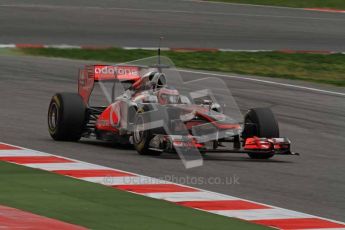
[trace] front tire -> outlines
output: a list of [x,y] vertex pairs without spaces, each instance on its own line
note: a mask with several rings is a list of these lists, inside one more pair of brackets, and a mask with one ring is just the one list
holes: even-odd
[[[249,110],[245,116],[244,123],[245,121],[245,126],[244,131],[242,135],[244,139],[255,136],[265,138],[279,138],[279,127],[274,115],[270,108],[254,108]],[[249,157],[253,159],[267,159],[271,158],[275,154],[263,153],[248,153]]]
[[161,154],[161,152],[159,151],[155,151],[150,149],[150,142],[154,136],[151,130],[146,130],[144,126],[145,121],[143,116],[138,112],[135,117],[134,125],[133,129],[133,143],[135,148],[140,155],[152,155],[157,156]]
[[48,129],[51,136],[54,140],[61,141],[77,141],[80,139],[85,126],[86,116],[86,106],[79,94],[71,93],[56,93],[52,98],[49,106],[48,113]]

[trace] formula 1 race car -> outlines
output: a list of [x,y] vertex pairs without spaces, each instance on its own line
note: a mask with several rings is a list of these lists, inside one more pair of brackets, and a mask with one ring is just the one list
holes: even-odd
[[214,152],[244,153],[255,159],[268,159],[276,154],[289,155],[295,154],[290,151],[290,141],[286,138],[280,138],[277,121],[269,108],[254,108],[249,110],[243,118],[229,90],[224,82],[217,78],[202,78],[198,75],[195,80],[184,81],[169,58],[158,56],[123,64],[111,65],[89,65],[79,71],[78,88],[78,93],[58,93],[53,96],[50,103],[48,113],[48,125],[50,134],[54,140],[63,141],[77,141],[81,138],[95,137],[96,139],[116,142],[133,144],[138,153],[144,155],[158,155],[164,152],[177,153],[186,160],[191,159],[197,155]]

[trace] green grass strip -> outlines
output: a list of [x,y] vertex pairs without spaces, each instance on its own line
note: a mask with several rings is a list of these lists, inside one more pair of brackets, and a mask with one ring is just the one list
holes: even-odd
[[25,167],[3,162],[0,161],[0,205],[5,205],[24,210],[37,214],[94,229],[139,229],[143,230],[147,229],[151,230],[202,229],[246,229],[251,230],[268,229],[265,227],[238,220],[191,209],[173,204],[168,202],[157,200],[96,184],[74,179],[40,170]]
[[287,7],[302,8],[328,8],[341,9],[345,9],[345,1],[343,0],[207,0],[210,1],[221,2],[236,3],[251,4],[260,5],[281,6]]
[[[332,54],[328,55],[322,54],[301,54],[303,53],[290,54],[274,52],[260,52],[256,53],[242,52],[179,52],[165,51],[161,54],[171,58],[177,67],[205,70],[226,72],[251,75],[264,76],[278,78],[293,79],[330,84],[338,86],[345,86],[345,55],[341,54]],[[138,49],[134,50],[126,50],[118,48],[113,48],[101,50],[69,49],[39,48],[27,48],[14,51],[14,52],[30,55],[53,57],[59,57],[77,59],[106,61],[107,62],[125,62],[156,55],[156,51],[142,50]]]

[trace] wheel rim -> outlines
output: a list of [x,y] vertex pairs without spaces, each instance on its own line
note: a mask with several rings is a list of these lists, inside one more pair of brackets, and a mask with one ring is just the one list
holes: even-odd
[[56,103],[54,102],[50,105],[48,119],[48,123],[49,129],[53,131],[56,130],[57,125],[58,121],[58,115],[59,117],[58,111],[58,107]]
[[137,118],[134,131],[134,142],[137,143],[141,142],[143,138],[144,134],[144,121],[142,117],[141,116]]

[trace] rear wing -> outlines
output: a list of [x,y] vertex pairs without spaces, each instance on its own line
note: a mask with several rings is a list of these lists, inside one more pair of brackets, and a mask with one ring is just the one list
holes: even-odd
[[90,96],[92,92],[95,82],[104,81],[123,81],[135,83],[134,82],[140,79],[140,67],[136,66],[122,65],[117,66],[109,65],[104,65],[98,64],[100,65],[86,65],[84,68],[79,70],[78,85],[78,94],[82,97],[84,102],[88,104]]

